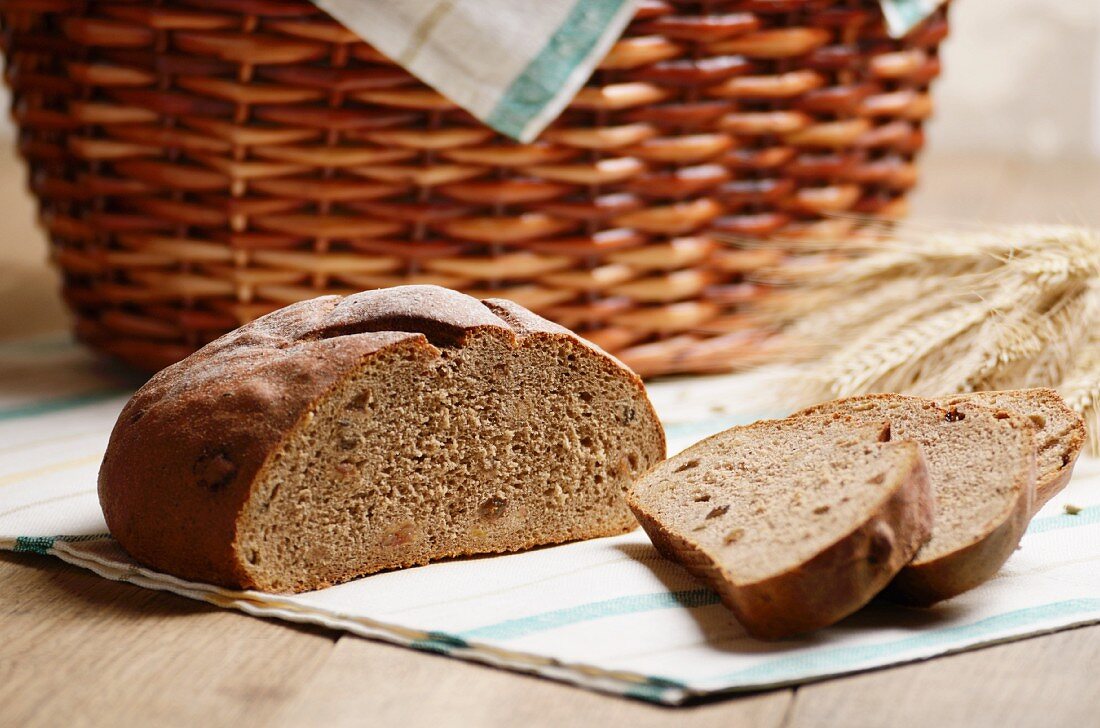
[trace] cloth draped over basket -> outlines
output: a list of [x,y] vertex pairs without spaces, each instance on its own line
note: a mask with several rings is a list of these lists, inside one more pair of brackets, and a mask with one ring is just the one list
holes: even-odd
[[[615,1],[570,2],[607,27],[626,21],[621,37],[586,36],[595,70],[565,108],[533,142],[516,142],[493,130],[309,0],[0,0],[0,31],[20,145],[80,340],[150,371],[168,364],[245,321],[300,299],[405,283],[437,283],[478,296],[508,297],[573,329],[611,351],[644,375],[722,370],[761,358],[768,333],[755,312],[781,299],[782,292],[760,282],[758,270],[804,263],[805,241],[845,235],[858,216],[892,217],[902,214],[931,104],[927,87],[940,70],[937,48],[947,30],[945,7],[937,10],[901,39],[890,36],[879,0],[639,0],[625,19]],[[437,17],[431,35],[441,33],[450,14]],[[549,0],[531,18],[551,17]],[[451,52],[457,64],[478,54]]]
[[[374,0],[311,0],[364,40],[455,104],[498,132],[521,142],[531,142],[562,111],[619,37],[635,11],[636,0],[543,0],[537,3],[518,3],[510,0]],[[890,35],[903,37],[936,10],[945,0],[879,0]]]

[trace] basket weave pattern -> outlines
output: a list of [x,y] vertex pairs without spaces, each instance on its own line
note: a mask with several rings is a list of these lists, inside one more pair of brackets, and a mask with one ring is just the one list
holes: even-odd
[[[773,292],[750,281],[754,270],[790,262],[802,240],[844,234],[853,223],[834,212],[897,216],[915,179],[914,156],[922,145],[921,122],[931,111],[927,85],[939,72],[937,47],[947,28],[942,11],[901,42],[886,37],[876,0],[644,0],[631,26],[566,112],[534,144],[522,145],[500,137],[384,57],[304,0],[164,0],[158,1],[0,0],[0,23],[20,142],[81,339],[148,370],[162,367],[243,322],[289,303],[320,295],[410,283],[436,283],[483,297],[507,297],[577,330],[646,374],[723,369],[753,357],[761,338],[751,311]],[[782,241],[761,247],[719,243],[714,234]]]

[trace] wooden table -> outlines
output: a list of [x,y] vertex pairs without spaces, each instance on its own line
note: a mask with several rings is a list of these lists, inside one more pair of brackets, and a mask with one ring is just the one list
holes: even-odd
[[[1100,724],[1100,691],[1094,675],[1100,660],[1100,625],[896,668],[684,708],[662,708],[319,629],[295,627],[218,609],[175,596],[108,581],[43,556],[0,554],[0,726],[76,725],[237,726],[369,725],[434,726],[591,725],[757,726],[892,726],[1088,726]],[[924,181],[913,212],[923,219],[1083,223],[1100,226],[1100,164],[1081,161],[1040,164],[988,158],[927,158]],[[30,202],[19,192],[22,176],[5,145],[0,154],[0,191],[6,210],[0,221],[0,336],[12,336],[64,325],[45,267],[42,236],[30,225]]]

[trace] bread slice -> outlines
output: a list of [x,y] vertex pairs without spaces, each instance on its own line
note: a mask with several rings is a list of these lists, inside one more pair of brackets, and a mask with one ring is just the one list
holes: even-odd
[[342,297],[324,297],[283,308],[219,339],[152,378],[123,409],[100,470],[99,493],[108,526],[119,543],[137,560],[177,577],[234,587],[286,592],[314,589],[367,574],[459,555],[513,551],[538,545],[624,533],[637,525],[624,499],[627,484],[665,456],[664,434],[639,378],[613,358],[570,332],[506,301],[485,301],[434,286],[408,286]]
[[828,626],[857,610],[878,593],[915,554],[931,533],[932,505],[929,479],[917,444],[910,442],[882,442],[889,437],[888,425],[830,416],[766,421],[728,430],[701,442],[655,467],[632,486],[627,500],[660,553],[680,563],[714,589],[750,634],[769,640]]
[[1032,424],[1026,417],[964,401],[943,409],[927,399],[890,394],[873,394],[834,401],[815,406],[794,416],[830,414],[842,418],[857,418],[867,422],[889,421],[894,438],[915,440],[922,446],[935,496],[936,512],[932,537],[883,593],[893,600],[924,607],[968,590],[992,577],[1016,548],[1030,519],[1035,482],[1036,452]]
[[1047,388],[978,392],[937,399],[941,407],[968,402],[1007,410],[1027,417],[1036,428],[1037,470],[1034,510],[1037,511],[1066,486],[1072,474],[1073,468],[1086,439],[1086,431],[1084,421],[1080,414],[1070,408],[1055,390]]

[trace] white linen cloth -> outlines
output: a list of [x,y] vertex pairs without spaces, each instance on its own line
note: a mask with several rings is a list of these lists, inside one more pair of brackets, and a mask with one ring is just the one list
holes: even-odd
[[[133,385],[65,339],[0,344],[0,547],[50,555],[108,577],[261,616],[322,625],[360,635],[566,681],[590,688],[665,703],[680,703],[694,696],[790,684],[921,659],[1100,620],[1100,460],[1082,459],[1068,489],[1048,504],[1033,522],[1019,550],[995,579],[971,592],[926,611],[876,603],[834,627],[805,638],[769,643],[751,640],[713,594],[676,565],[659,557],[643,532],[501,556],[463,559],[375,575],[315,592],[291,596],[236,591],[183,581],[139,567],[108,537],[96,497],[96,474],[111,428]],[[668,430],[671,452],[736,422],[777,414],[767,411],[768,373],[727,377],[687,378],[653,384],[650,392]],[[1082,508],[1075,516],[1064,512],[1067,502]]]

